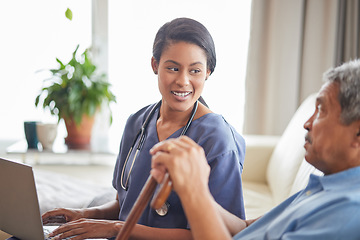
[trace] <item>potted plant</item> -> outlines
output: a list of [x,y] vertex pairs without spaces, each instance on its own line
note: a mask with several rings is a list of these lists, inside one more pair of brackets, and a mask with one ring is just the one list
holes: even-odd
[[[114,95],[110,90],[110,84],[105,79],[105,74],[99,75],[95,73],[96,67],[91,60],[89,56],[89,49],[86,49],[82,54],[78,55],[79,44],[72,54],[72,58],[69,62],[65,64],[56,57],[56,61],[60,64],[58,68],[49,70],[53,75],[49,78],[44,80],[40,94],[36,97],[35,104],[36,107],[42,103],[42,108],[49,109],[51,114],[57,116],[59,122],[63,117],[68,134],[65,141],[69,148],[89,148],[90,144],[91,134],[95,114],[103,103],[109,104],[117,101]],[[112,121],[112,115],[110,110],[110,125]]]

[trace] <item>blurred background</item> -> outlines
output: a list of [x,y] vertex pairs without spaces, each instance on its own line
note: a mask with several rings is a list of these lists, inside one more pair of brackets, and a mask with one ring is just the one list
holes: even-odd
[[[110,104],[113,115],[113,124],[109,127],[98,123],[94,130],[92,143],[97,151],[117,152],[126,120],[130,114],[135,112],[144,106],[160,100],[160,96],[157,86],[157,78],[151,70],[152,45],[157,30],[165,23],[177,17],[188,17],[196,19],[206,26],[214,38],[217,55],[217,65],[215,71],[206,83],[203,96],[212,110],[222,115],[241,133],[243,125],[246,63],[250,29],[251,0],[195,0],[174,1],[170,0],[137,0],[127,1],[109,0],[105,1],[97,0],[31,0],[16,0],[0,2],[2,13],[0,17],[1,26],[0,51],[1,86],[0,91],[1,116],[0,125],[0,151],[4,151],[8,145],[24,138],[24,121],[56,122],[57,118],[40,108],[36,108],[34,102],[42,87],[43,80],[50,75],[47,71],[40,71],[58,67],[57,58],[67,63],[78,43],[81,51],[92,46],[94,51],[94,60],[98,65],[98,70],[107,73],[107,79],[112,85],[112,90],[117,99],[117,104]],[[62,138],[67,135],[63,121],[59,123],[58,136]],[[73,15],[72,22],[65,17],[66,8],[71,8]]]

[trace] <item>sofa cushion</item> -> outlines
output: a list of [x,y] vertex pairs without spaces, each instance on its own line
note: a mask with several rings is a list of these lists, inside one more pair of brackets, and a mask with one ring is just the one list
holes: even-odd
[[319,175],[323,175],[323,173],[310,164],[304,159],[303,159],[299,169],[295,178],[294,182],[290,191],[290,195],[292,195],[305,188],[308,182],[309,176],[311,174]]
[[[73,177],[53,172],[34,169],[34,174],[41,214],[46,212],[55,208],[83,208],[85,207],[99,205],[103,203],[111,197],[115,200],[116,192],[112,187],[106,187],[98,185]],[[99,195],[103,199],[96,199]]]
[[267,184],[257,182],[243,181],[244,197],[244,202],[246,219],[253,219],[258,217],[262,215],[271,209],[275,205],[274,202],[273,196]]
[[[272,155],[269,161],[269,164],[267,170],[267,178],[268,184],[273,195],[274,201],[276,205],[288,198],[299,169],[305,154],[304,145],[304,139],[306,131],[303,127],[304,123],[312,114],[315,108],[315,104],[316,94],[311,94],[301,105],[295,113],[276,146]],[[307,182],[308,177],[302,180]]]

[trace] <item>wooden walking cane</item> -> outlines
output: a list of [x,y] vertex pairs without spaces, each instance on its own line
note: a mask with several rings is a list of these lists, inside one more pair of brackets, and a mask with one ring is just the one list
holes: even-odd
[[[137,222],[140,217],[155,191],[157,184],[156,180],[150,175],[147,180],[141,191],[130,212],[123,226],[117,236],[115,240],[128,240],[133,228]],[[154,196],[151,202],[150,206],[154,209],[158,209],[162,207],[171,192],[172,188],[172,183],[168,173],[166,173],[163,181],[160,186],[159,190]]]

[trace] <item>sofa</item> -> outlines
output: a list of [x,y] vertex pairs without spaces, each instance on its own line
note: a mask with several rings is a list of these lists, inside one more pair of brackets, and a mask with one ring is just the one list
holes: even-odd
[[310,173],[321,175],[322,173],[304,160],[305,151],[304,147],[306,130],[303,127],[306,120],[313,114],[315,107],[316,94],[312,94],[304,100],[290,121],[284,132],[281,136],[245,135],[246,145],[246,151],[243,174],[242,177],[246,218],[250,219],[258,217],[262,215],[292,195],[305,187],[308,181]]

